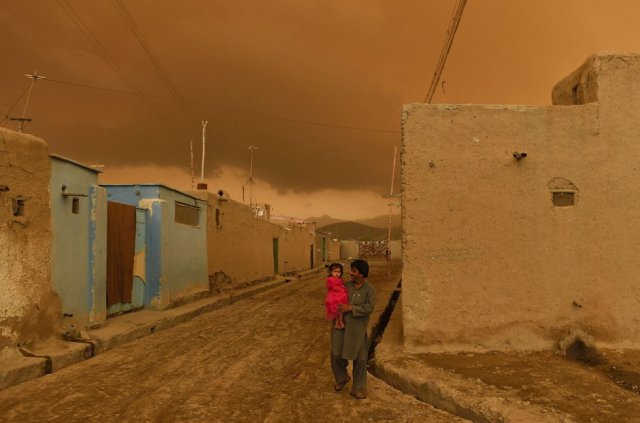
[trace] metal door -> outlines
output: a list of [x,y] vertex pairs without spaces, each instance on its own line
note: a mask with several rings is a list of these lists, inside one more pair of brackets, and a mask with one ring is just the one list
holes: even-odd
[[108,202],[107,237],[107,306],[109,315],[120,313],[132,309],[133,268],[136,236],[136,207],[113,202]]
[[383,241],[358,241],[359,249],[359,257],[363,259],[385,259],[387,255],[387,240]]
[[326,246],[326,238],[324,237],[322,237],[322,261],[325,262],[327,261]]
[[274,270],[274,274],[278,274],[279,272],[279,260],[278,251],[279,249],[278,238],[273,238],[273,250]]

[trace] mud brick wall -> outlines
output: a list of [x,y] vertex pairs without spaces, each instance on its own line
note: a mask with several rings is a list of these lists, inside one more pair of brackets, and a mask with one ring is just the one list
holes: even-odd
[[640,248],[640,55],[603,53],[592,56],[585,64],[554,87],[552,107],[416,104],[404,106],[402,119],[403,284],[403,315],[405,347],[412,351],[527,350],[553,349],[573,329],[579,329],[594,337],[599,346],[640,347],[640,288],[637,268]]

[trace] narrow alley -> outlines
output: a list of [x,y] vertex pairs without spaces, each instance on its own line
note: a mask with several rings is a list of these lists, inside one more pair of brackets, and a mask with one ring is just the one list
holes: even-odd
[[[368,398],[358,401],[349,396],[349,386],[341,393],[334,392],[328,359],[329,326],[324,317],[324,273],[317,273],[196,318],[188,322],[151,335],[60,371],[0,392],[0,422],[82,421],[127,421],[160,422],[183,421],[197,422],[230,421],[418,421],[440,422],[462,421],[400,392],[370,376]],[[375,285],[387,277],[386,267],[373,265],[370,281]]]

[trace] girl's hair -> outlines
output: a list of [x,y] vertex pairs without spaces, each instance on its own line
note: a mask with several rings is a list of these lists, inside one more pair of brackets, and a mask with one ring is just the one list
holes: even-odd
[[340,275],[342,276],[344,269],[341,263],[332,263],[328,268],[328,272],[330,273],[335,269],[339,269],[340,271]]

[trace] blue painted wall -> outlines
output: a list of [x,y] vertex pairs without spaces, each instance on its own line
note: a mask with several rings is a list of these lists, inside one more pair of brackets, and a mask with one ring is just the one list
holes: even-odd
[[[102,322],[106,318],[105,303],[102,294],[106,286],[106,198],[105,191],[97,186],[98,172],[85,166],[58,156],[51,156],[51,180],[50,185],[53,240],[52,253],[52,284],[54,292],[60,297],[63,314],[74,316],[65,318],[65,323],[72,323],[79,327]],[[78,203],[77,213],[73,213],[73,202],[76,198]],[[76,196],[62,195],[64,185],[66,194],[79,194]]]
[[[206,234],[206,202],[162,185],[104,185],[108,193],[108,200],[131,205],[148,210],[146,261],[146,281],[144,281],[145,305],[160,309],[168,307],[177,300],[209,289],[207,269]],[[175,207],[176,201],[200,208],[198,226],[193,226],[175,222]]]
[[89,323],[93,324],[103,322],[106,318],[106,288],[107,270],[106,266],[107,252],[107,193],[105,189],[95,185],[90,187],[89,192],[90,211],[89,226],[89,252],[88,275],[87,303],[90,310],[89,319]]

